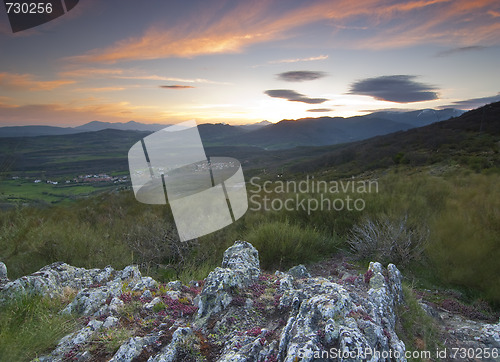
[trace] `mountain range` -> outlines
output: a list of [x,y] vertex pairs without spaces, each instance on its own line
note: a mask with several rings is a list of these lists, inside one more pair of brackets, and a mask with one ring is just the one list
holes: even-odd
[[[348,119],[326,117],[293,121],[284,121],[251,131],[245,131],[235,126],[220,124],[199,125],[200,134],[208,157],[218,156],[234,157],[242,163],[247,173],[283,171],[293,172],[334,172],[338,175],[352,175],[368,170],[388,167],[399,164],[420,165],[447,162],[466,163],[472,168],[478,170],[500,166],[498,151],[500,143],[500,101],[447,120],[432,123],[433,112],[414,113],[412,118],[407,118],[407,123],[396,122],[401,115],[390,112],[384,119],[378,114]],[[0,172],[13,172],[18,175],[39,175],[42,171],[51,176],[75,175],[93,173],[127,172],[127,151],[135,143],[152,132],[148,131],[105,129],[100,131],[62,135],[31,137],[13,137],[3,138],[0,143]],[[357,128],[359,137],[400,127],[411,128],[405,131],[400,130],[392,133],[352,142],[322,146],[304,146],[276,149],[266,149],[260,146],[250,145],[250,141],[263,145],[272,140],[266,133],[274,134],[282,146],[287,139],[297,142],[305,139],[310,142],[315,141],[302,136],[307,132],[318,139],[322,135],[320,130],[329,122],[333,124],[330,129],[334,136],[343,126],[345,135]],[[430,124],[420,127],[412,127],[411,120]],[[451,113],[440,112],[437,116],[447,116]],[[370,120],[381,128],[370,127]],[[344,126],[351,121],[350,128]],[[363,125],[367,126],[368,130],[363,130]],[[391,121],[386,117],[395,117]]]
[[[385,111],[375,112],[367,115],[346,118],[333,117],[306,118],[295,120],[283,120],[275,124],[265,121],[253,124],[234,126],[220,123],[216,124],[200,124],[198,128],[203,141],[206,146],[246,146],[259,147],[265,149],[286,149],[301,146],[318,146],[338,144],[361,140],[376,136],[423,126],[461,115],[463,111],[455,109],[436,110],[428,109],[417,111],[403,112]],[[86,132],[93,132],[109,129],[154,132],[169,126],[165,124],[145,124],[133,121],[125,123],[115,123],[95,121],[76,127],[26,126],[0,127],[0,137],[25,137],[55,135],[65,135]]]

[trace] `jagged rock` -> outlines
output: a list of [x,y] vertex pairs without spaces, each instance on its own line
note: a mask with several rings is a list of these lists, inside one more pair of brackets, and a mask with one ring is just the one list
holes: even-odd
[[162,301],[163,300],[159,297],[155,297],[155,298],[151,300],[151,302],[144,304],[143,308],[146,310],[152,310],[154,306]]
[[129,288],[133,291],[143,291],[147,289],[153,289],[158,287],[158,282],[153,279],[154,278],[148,277],[144,277],[140,278],[140,272],[139,273],[139,281],[133,285],[129,285]]
[[165,347],[156,356],[148,358],[148,362],[172,362],[175,360],[179,360],[180,354],[183,353],[192,348],[194,343],[196,339],[191,328],[187,327],[181,327],[176,330],[173,334],[171,342]]
[[399,303],[403,302],[404,298],[402,286],[402,275],[401,273],[394,264],[388,264],[387,268],[388,276],[388,284],[391,290],[391,293],[394,298],[394,303]]
[[107,314],[105,312],[101,313],[99,312],[101,308],[107,306],[106,300],[107,301],[109,297],[114,302],[113,304],[119,303],[117,297],[121,295],[122,285],[120,282],[116,281],[105,286],[97,288],[87,288],[80,290],[74,299],[62,312],[69,314],[74,313],[80,315],[97,315],[95,316]]
[[198,308],[198,316],[202,325],[208,318],[209,316],[226,308],[232,300],[230,290],[236,288],[241,288],[248,285],[257,280],[260,274],[260,270],[258,252],[251,244],[245,241],[236,241],[233,245],[225,251],[223,259],[222,266],[217,268],[209,274],[205,281],[204,287],[197,300]]
[[[377,361],[388,360],[405,361],[405,345],[399,338],[396,331],[398,305],[404,302],[401,272],[391,263],[385,269],[380,263],[372,262],[364,276],[352,266],[345,263],[344,269],[323,277],[311,277],[307,269],[301,265],[273,275],[260,273],[258,251],[248,242],[238,241],[224,253],[222,265],[211,272],[205,281],[203,291],[193,300],[198,291],[194,288],[187,288],[178,280],[158,288],[158,282],[149,277],[143,277],[136,266],[129,266],[119,272],[110,267],[88,270],[61,263],[52,264],[31,275],[5,284],[0,292],[0,300],[8,298],[15,293],[42,293],[52,296],[60,295],[66,287],[80,290],[62,312],[90,316],[90,321],[81,329],[64,337],[50,355],[37,359],[42,362],[71,360],[92,361],[97,356],[91,347],[96,345],[96,336],[110,328],[127,328],[140,334],[131,336],[112,357],[111,361],[132,361],[138,357],[149,362],[160,362],[201,359],[201,350],[206,351],[217,344],[218,361],[263,361],[362,360]],[[447,334],[447,347],[486,348],[500,348],[500,325],[468,320],[461,316],[439,309],[433,309],[431,315],[439,320]],[[159,303],[164,303],[161,308],[153,307]]]
[[41,362],[47,362],[64,361],[70,358],[74,360],[85,360],[84,351],[80,351],[79,347],[90,341],[95,334],[100,331],[104,324],[102,321],[90,320],[87,325],[78,331],[68,335],[62,338],[54,351],[47,356],[40,357],[38,360]]
[[110,265],[102,269],[88,269],[74,267],[65,263],[58,262],[44,267],[37,272],[30,275],[19,278],[4,285],[0,293],[0,301],[8,299],[15,295],[40,294],[54,297],[63,295],[64,289],[67,288],[78,290],[92,286],[105,284],[109,282],[118,280],[123,281],[137,282],[141,277],[140,272],[136,266],[129,266],[121,271],[116,271]]
[[275,340],[270,344],[266,344],[264,336],[267,331],[263,330],[262,334],[256,337],[242,336],[234,336],[225,346],[218,361],[231,362],[261,361],[265,361],[269,357],[275,352],[277,351],[277,343]]
[[181,281],[177,280],[175,281],[174,281],[167,283],[167,287],[171,289],[176,291],[180,291],[181,290],[183,285]]
[[151,334],[144,337],[131,337],[127,342],[120,346],[120,347],[113,357],[108,362],[129,362],[140,355],[144,348],[151,345],[155,344],[158,340],[162,334],[161,330],[160,332]]
[[276,271],[275,275],[279,278],[280,287],[279,287],[281,292],[283,292],[287,290],[293,289],[293,280],[294,280],[293,276],[287,273],[283,273],[279,271]]
[[[75,313],[79,315],[95,316],[106,315],[114,315],[118,313],[118,308],[124,304],[118,297],[122,294],[123,286],[121,277],[108,282],[105,286],[94,288],[87,288],[80,290],[73,301],[65,307],[61,313]],[[138,287],[139,284],[142,289],[155,283],[150,283],[150,277],[140,279],[138,283],[131,282],[128,287],[132,286],[133,290],[143,290]],[[127,273],[126,275],[131,275]]]
[[150,290],[148,289],[146,289],[141,296],[142,299],[147,300],[152,300],[153,298],[153,296]]
[[118,318],[112,316],[108,316],[110,317],[107,317],[103,324],[103,328],[104,328],[108,329],[113,327],[118,324],[119,320]]
[[6,265],[2,262],[0,262],[0,282],[5,281],[3,280],[8,280],[7,269]]
[[256,248],[251,244],[245,241],[236,241],[233,245],[224,252],[222,264],[222,268],[228,268],[234,271],[243,273],[246,277],[245,281],[249,282],[258,278],[260,274],[260,268],[258,252]]
[[378,320],[386,322],[393,330],[395,326],[396,316],[394,308],[403,298],[402,293],[401,278],[399,270],[392,264],[391,269],[392,280],[388,277],[387,282],[383,274],[383,269],[381,264],[377,262],[371,262],[367,271],[372,272],[372,276],[369,282],[370,286],[370,290],[368,292],[370,300],[376,309],[375,310],[375,315]]
[[[454,314],[443,310],[438,310],[439,321],[445,330],[449,331],[447,338],[448,342],[447,347],[451,349],[465,348],[465,350],[476,351],[500,351],[500,321],[496,323],[486,323],[467,319],[463,316]],[[481,361],[492,361],[499,362],[500,358],[498,355],[489,353],[482,356]]]
[[[325,358],[324,353],[331,348],[348,353],[356,354],[360,350],[369,350],[390,353],[395,353],[404,360],[405,346],[394,331],[395,325],[395,317],[394,307],[401,300],[399,295],[393,295],[392,290],[401,291],[401,286],[386,283],[382,267],[379,263],[370,263],[370,269],[373,274],[370,281],[370,289],[368,293],[368,298],[362,297],[340,285],[323,278],[309,278],[296,281],[293,289],[286,289],[280,301],[280,308],[291,307],[291,314],[286,325],[281,334],[279,349],[279,357],[284,361],[294,361],[296,357],[312,360],[318,358]],[[392,271],[394,284],[402,281],[397,278],[399,271],[393,266]],[[358,293],[364,293],[360,289]]]
[[[116,278],[108,282],[106,285],[94,288],[85,288],[79,291],[73,300],[61,313],[74,313],[80,315],[92,316],[111,315],[116,315],[119,309],[124,303],[118,297],[122,294],[125,280],[125,287],[133,291],[149,291],[149,287],[153,288],[159,284],[150,277],[142,277],[139,271],[135,266],[133,270],[128,267],[118,273]],[[130,281],[125,278],[132,278]]]
[[484,324],[480,329],[481,333],[480,333],[482,341],[486,346],[488,348],[500,348],[500,320],[498,323],[494,324]]
[[290,271],[286,272],[295,278],[302,278],[311,277],[310,273],[308,272],[306,267],[305,266],[301,264],[302,265],[295,266],[289,269],[289,270]]

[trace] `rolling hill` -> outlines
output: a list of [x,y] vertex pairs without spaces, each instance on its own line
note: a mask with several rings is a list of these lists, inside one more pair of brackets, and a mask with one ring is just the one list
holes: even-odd
[[[378,112],[362,116],[345,118],[339,117],[333,117],[307,118],[295,120],[284,120],[274,124],[264,121],[254,124],[235,126],[224,124],[200,124],[198,128],[206,146],[245,146],[258,147],[270,150],[277,149],[286,149],[301,146],[318,146],[345,143],[421,126],[458,115],[463,112],[455,109],[438,110],[429,110],[406,112]],[[125,123],[115,123],[95,121],[77,127],[69,128],[42,126],[28,126],[6,127],[0,128],[0,137],[27,137],[47,135],[61,135],[88,132],[94,132],[109,129],[128,131],[135,131],[154,132],[169,126],[164,124],[144,124],[133,121]]]
[[[480,169],[500,167],[498,151],[500,138],[500,103],[495,103],[451,119],[412,129],[410,124],[373,117],[354,117],[349,119],[324,117],[294,121],[284,121],[249,132],[238,127],[220,124],[208,124],[198,126],[208,156],[224,156],[238,158],[248,174],[269,170],[296,172],[314,172],[320,170],[332,171],[339,175],[352,175],[363,171],[403,164],[412,166],[443,162],[465,164],[474,169]],[[106,129],[100,131],[53,136],[2,138],[0,144],[0,171],[5,175],[39,175],[43,172],[47,176],[75,175],[89,173],[128,172],[127,156],[129,148],[137,141],[152,132],[126,130]],[[265,149],[262,145],[270,143],[274,139],[276,144],[292,146],[298,140],[322,145],[321,140],[335,140],[342,143],[324,146],[303,146],[274,150]],[[344,141],[354,134],[361,138],[405,126],[409,129],[353,142]]]
[[289,169],[293,172],[309,172],[323,170],[330,170],[340,174],[349,175],[364,171],[388,167],[400,164],[419,166],[443,162],[467,166],[477,171],[485,169],[500,168],[500,102],[496,102],[466,113],[458,117],[424,126],[347,144],[323,148],[313,156],[294,162]]

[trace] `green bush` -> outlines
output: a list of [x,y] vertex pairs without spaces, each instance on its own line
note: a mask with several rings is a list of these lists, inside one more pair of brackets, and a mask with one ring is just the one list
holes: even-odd
[[[481,291],[488,300],[500,300],[500,270],[496,262],[499,258],[500,210],[499,173],[478,174],[449,167],[434,166],[416,169],[400,165],[397,172],[387,171],[364,175],[368,180],[378,179],[378,192],[362,194],[325,194],[328,198],[362,197],[367,205],[363,211],[314,211],[309,213],[305,210],[281,211],[249,211],[234,223],[179,249],[171,212],[166,205],[147,205],[137,202],[130,191],[102,194],[68,204],[44,208],[28,207],[0,212],[0,260],[7,265],[11,279],[29,274],[52,262],[61,261],[77,266],[91,268],[112,265],[116,270],[133,263],[139,264],[142,271],[161,281],[180,279],[184,282],[202,279],[221,262],[223,252],[237,240],[247,240],[258,248],[263,268],[285,268],[301,263],[322,259],[347,243],[340,242],[351,235],[354,225],[363,226],[363,220],[371,220],[384,230],[384,217],[395,232],[399,229],[398,223],[405,215],[405,232],[395,234],[389,237],[415,235],[419,228],[429,227],[429,242],[425,250],[426,261],[422,264],[431,276],[452,285],[458,285]],[[403,248],[388,258],[377,252],[368,255],[402,265],[408,259],[418,259],[419,249],[411,247]],[[409,263],[408,269],[415,270],[415,277],[428,278],[417,270],[420,266]],[[334,174],[316,175],[317,180],[335,180]],[[301,194],[300,198],[317,198],[319,193]],[[286,198],[295,196],[282,193],[270,196]],[[405,250],[411,250],[409,256],[405,256]]]
[[286,221],[284,222],[272,222],[261,224],[247,234],[246,239],[256,247],[259,252],[261,267],[268,270],[275,268],[281,269],[288,268],[295,265],[319,260],[335,252],[340,244],[340,242],[336,236],[328,236],[310,227],[300,227]]

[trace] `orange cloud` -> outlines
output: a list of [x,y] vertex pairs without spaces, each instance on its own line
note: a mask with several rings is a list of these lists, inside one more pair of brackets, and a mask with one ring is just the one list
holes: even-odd
[[105,77],[109,77],[121,75],[125,73],[125,69],[120,69],[114,68],[116,69],[96,68],[76,68],[78,69],[67,70],[59,73],[59,76],[66,78],[94,78],[98,77],[100,78]]
[[123,87],[114,87],[111,86],[107,87],[99,87],[79,88],[73,90],[76,92],[88,92],[92,93],[99,92],[107,92],[122,91],[131,88],[131,86]]
[[189,83],[205,83],[212,84],[229,85],[230,83],[217,81],[201,78],[184,78],[163,76],[152,74],[147,74],[141,70],[133,69],[111,68],[78,68],[63,71],[59,73],[59,76],[65,78],[96,78],[101,79],[105,78],[112,79],[145,80],[160,81],[167,81]]
[[366,38],[357,44],[357,48],[365,48],[378,49],[410,46],[416,44],[431,43],[448,45],[453,44],[457,46],[492,45],[499,43],[500,35],[500,22],[491,17],[491,6],[498,6],[495,0],[470,1],[464,0],[455,0],[434,5],[427,11],[418,12],[412,17],[407,17],[406,21],[402,22],[395,26],[386,28],[372,36]]
[[14,108],[18,107],[18,105],[13,103],[14,101],[14,99],[9,97],[1,96],[0,97],[0,108]]
[[45,91],[52,90],[59,87],[66,85],[76,83],[72,80],[62,80],[64,79],[49,81],[42,81],[36,80],[34,76],[30,74],[12,74],[4,72],[0,74],[0,87],[10,90],[18,90],[41,91]]
[[[464,44],[473,41],[493,41],[494,35],[498,38],[497,27],[491,21],[492,15],[497,14],[497,0],[423,0],[403,1],[390,5],[384,0],[351,0],[307,2],[304,6],[282,12],[277,16],[272,1],[266,0],[240,3],[222,15],[220,9],[207,10],[181,25],[166,28],[158,25],[149,29],[141,36],[122,40],[107,48],[94,50],[83,55],[72,57],[74,61],[89,62],[114,63],[120,61],[156,59],[174,57],[184,57],[188,58],[200,55],[239,52],[250,45],[291,36],[290,30],[308,24],[328,20],[336,27],[348,24],[350,20],[363,20],[380,35],[377,39],[385,37],[386,41],[377,41],[377,47],[403,46],[425,42],[440,42],[451,35],[454,40]],[[479,27],[483,28],[474,38],[469,34]],[[489,22],[475,15],[476,13],[488,15]],[[465,15],[473,17],[473,21],[464,20]],[[367,46],[370,42],[357,44]]]

